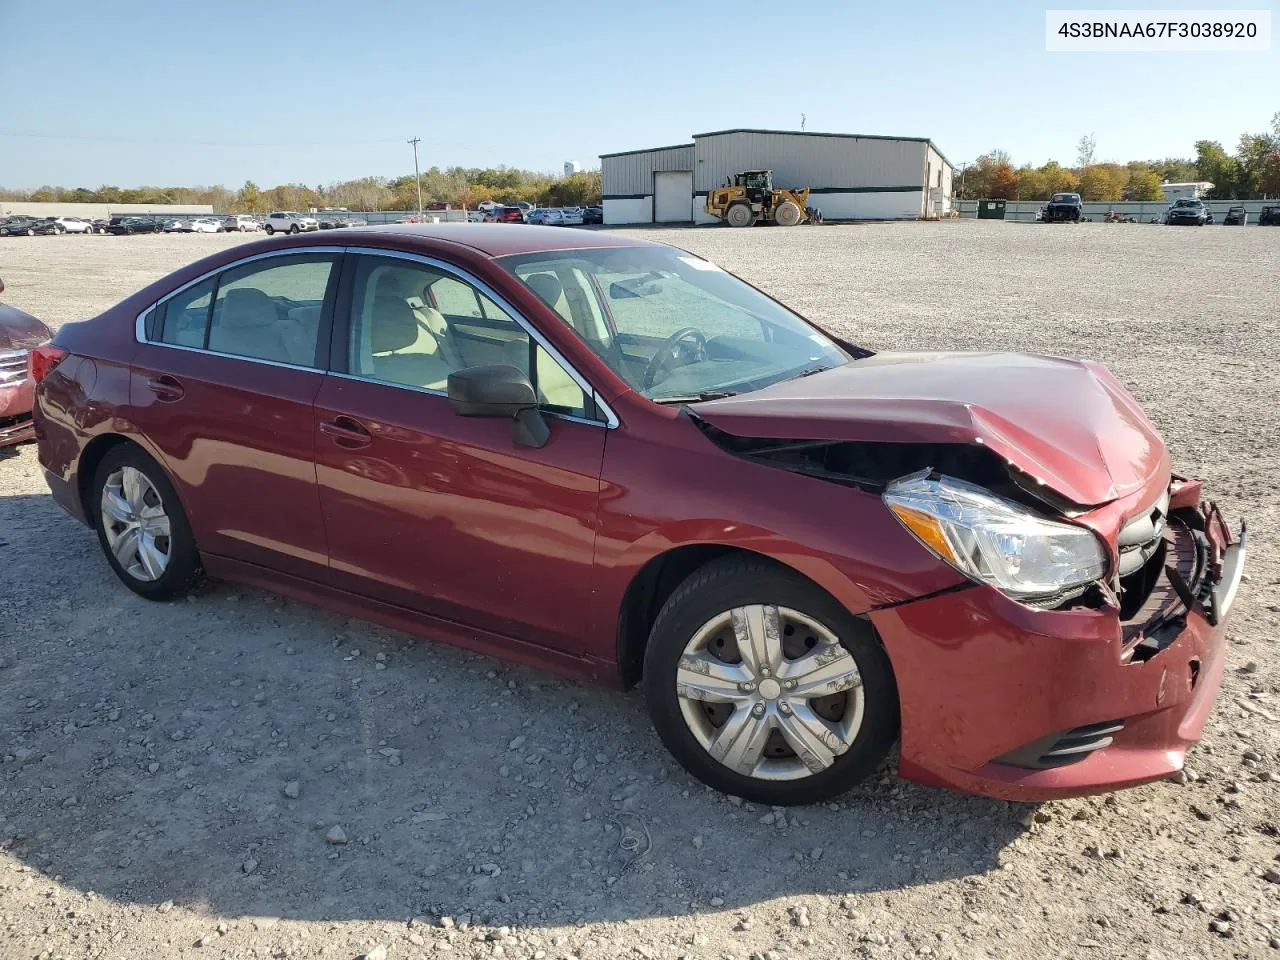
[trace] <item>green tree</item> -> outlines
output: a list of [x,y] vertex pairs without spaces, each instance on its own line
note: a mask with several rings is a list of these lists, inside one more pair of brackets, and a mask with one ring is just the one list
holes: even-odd
[[1280,147],[1270,153],[1262,164],[1259,175],[1259,187],[1264,199],[1280,197]]
[[1039,172],[1044,177],[1046,190],[1046,197],[1058,192],[1076,192],[1079,186],[1078,179],[1074,172],[1063,167],[1055,161],[1050,161],[1040,168]]
[[1047,184],[1047,179],[1042,171],[1028,164],[1017,169],[1017,200],[1042,200],[1047,199],[1050,193]]
[[1079,180],[1079,191],[1084,201],[1117,201],[1122,199],[1124,186],[1127,179],[1127,171],[1115,164],[1093,164],[1082,171]]
[[1221,144],[1215,141],[1200,140],[1195,143],[1196,155],[1196,176],[1198,180],[1215,184],[1210,196],[1216,199],[1228,199],[1236,196],[1238,179],[1236,161],[1226,153]]
[[265,200],[258,186],[251,180],[247,180],[237,193],[232,205],[235,210],[250,213],[265,212]]
[[1130,176],[1127,191],[1128,199],[1136,201],[1159,201],[1164,199],[1164,194],[1161,186],[1162,182],[1160,176],[1154,171],[1149,170]]

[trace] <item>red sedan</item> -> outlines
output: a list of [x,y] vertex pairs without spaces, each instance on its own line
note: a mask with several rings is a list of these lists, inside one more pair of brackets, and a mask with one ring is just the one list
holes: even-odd
[[658,243],[549,228],[447,224],[359,229],[240,245],[179,270],[90,321],[66,326],[36,354],[38,454],[57,502],[96,530],[108,562],[127,587],[155,601],[181,596],[206,572],[462,646],[622,687],[642,682],[657,733],[689,772],[721,790],[767,804],[809,803],[838,794],[875,770],[899,738],[902,776],[998,797],[1029,800],[1108,790],[1172,775],[1200,734],[1221,682],[1225,619],[1242,575],[1244,542],[1194,482],[1173,475],[1165,445],[1131,396],[1098,364],[1010,354],[874,353],[835,338],[706,260]]
[[[47,342],[52,334],[41,321],[22,311],[5,304],[0,304],[0,448],[34,439],[34,431],[31,413],[34,399],[34,383],[29,374],[29,353],[32,348]],[[4,284],[0,280],[0,293],[4,292]]]

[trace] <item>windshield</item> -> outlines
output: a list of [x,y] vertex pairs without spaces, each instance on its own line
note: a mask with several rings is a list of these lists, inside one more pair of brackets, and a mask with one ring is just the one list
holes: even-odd
[[1200,205],[1200,201],[1189,199],[1181,199],[1176,202],[1175,206],[1180,207],[1195,207]]
[[846,364],[850,358],[838,345],[789,310],[705,260],[670,247],[631,247],[547,252],[502,258],[497,260],[555,312],[600,358],[642,395],[657,402],[673,402],[746,392],[801,375]]
[[1051,202],[1071,202],[1077,199],[1077,195],[1069,193],[1059,193],[1054,195],[1053,196]]

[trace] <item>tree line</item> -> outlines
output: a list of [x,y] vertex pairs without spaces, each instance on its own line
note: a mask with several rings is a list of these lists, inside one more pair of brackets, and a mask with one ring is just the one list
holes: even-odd
[[[394,178],[369,177],[314,186],[291,182],[264,189],[249,180],[237,191],[221,185],[124,188],[106,185],[96,189],[43,186],[31,191],[0,190],[0,200],[13,201],[166,204],[211,204],[217,213],[263,213],[275,210],[307,210],[312,208],[337,207],[366,211],[415,211],[418,206],[418,184],[413,173]],[[587,171],[564,177],[509,167],[488,168],[432,167],[420,175],[423,205],[443,203],[470,209],[487,200],[503,203],[529,202],[539,206],[585,206],[602,202],[601,172]]]
[[1162,182],[1212,182],[1215,188],[1207,195],[1211,199],[1264,199],[1280,197],[1280,111],[1273,116],[1269,131],[1262,133],[1243,133],[1231,154],[1218,141],[1195,141],[1195,158],[1116,162],[1096,161],[1096,140],[1091,134],[1080,137],[1074,168],[1052,161],[1038,167],[1026,164],[1015,168],[1008,153],[997,149],[980,156],[974,163],[954,171],[953,189],[958,199],[1046,200],[1057,192],[1078,192],[1084,201],[1163,201]]

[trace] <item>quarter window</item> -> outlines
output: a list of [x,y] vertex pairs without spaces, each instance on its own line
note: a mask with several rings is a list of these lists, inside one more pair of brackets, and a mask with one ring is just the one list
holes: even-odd
[[160,338],[162,342],[174,345],[200,348],[205,346],[205,339],[209,310],[214,290],[215,278],[209,278],[178,293],[165,304],[163,310],[163,325]]
[[429,265],[401,259],[362,256],[354,279],[347,362],[350,374],[431,391],[446,391],[449,373],[468,367],[487,364],[512,364],[531,378],[544,409],[585,418],[595,407],[570,374],[528,334],[518,322],[475,287],[453,275]]

